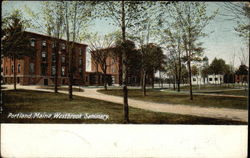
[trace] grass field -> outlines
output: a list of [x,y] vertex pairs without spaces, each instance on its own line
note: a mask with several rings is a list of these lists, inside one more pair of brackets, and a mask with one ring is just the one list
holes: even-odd
[[[74,99],[71,101],[68,100],[68,95],[58,93],[58,94],[46,92],[31,91],[27,90],[19,90],[15,91],[11,90],[9,91],[4,91],[4,112],[1,116],[1,122],[14,123],[109,123],[123,123],[122,119],[123,115],[123,109],[122,105],[109,102],[103,101],[87,98],[74,96]],[[130,119],[130,123],[135,124],[232,124],[236,125],[243,124],[247,124],[246,122],[232,121],[217,119],[184,115],[180,115],[174,114],[153,112],[134,108],[130,108],[129,113]],[[110,115],[108,120],[92,119],[72,119],[70,120],[64,119],[13,119],[7,118],[9,113],[20,113],[20,112],[24,113],[33,112],[50,112],[73,113],[77,114],[82,113],[96,114],[98,113]]]
[[196,92],[200,93],[215,94],[220,94],[231,95],[244,96],[248,96],[248,90],[237,90],[234,89],[230,90],[223,90],[225,91],[221,90],[222,91],[218,90],[217,91],[199,90],[201,91],[197,90],[193,92]]
[[[216,84],[218,85],[214,84],[211,84],[207,85],[200,85],[200,88],[199,85],[192,85],[193,90],[217,90],[230,89],[234,89],[243,88],[244,90],[245,86],[243,85],[244,86],[240,85],[234,85],[220,84],[222,85]],[[181,86],[181,90],[189,90],[189,85],[184,85],[186,86]],[[174,89],[172,88],[171,88],[172,90]]]
[[[162,103],[182,104],[198,106],[205,107],[229,108],[238,109],[248,109],[247,98],[237,98],[229,97],[201,95],[194,95],[194,100],[190,100],[189,95],[190,94],[182,93],[178,94],[177,92],[166,92],[168,91],[161,92],[163,91],[149,89],[147,92],[147,96],[143,97],[141,89],[129,89],[128,96],[131,98],[147,101]],[[99,90],[99,92],[111,95],[122,96],[123,96],[123,93],[121,89],[112,89],[107,91],[103,90]]]

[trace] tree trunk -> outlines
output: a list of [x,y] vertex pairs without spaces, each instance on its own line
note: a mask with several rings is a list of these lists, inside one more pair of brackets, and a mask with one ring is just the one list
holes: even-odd
[[140,81],[141,91],[143,91],[143,76],[144,78],[143,74],[143,70],[141,68],[141,72]]
[[181,76],[181,58],[180,43],[180,39],[178,39],[178,69],[179,67],[178,72],[178,76],[177,74],[178,78],[177,82],[178,92],[180,92],[180,88]]
[[[189,79],[190,91],[190,100],[193,100],[192,85],[191,78],[192,73],[191,75],[191,66],[190,59],[188,59],[188,63],[187,61],[188,67],[188,75]],[[191,57],[187,57],[189,58]]]
[[154,70],[152,76],[152,81],[151,86],[152,84],[152,89],[154,89]]
[[175,77],[173,75],[173,81],[172,82],[174,90],[175,91],[176,90],[175,83]]
[[[180,90],[180,88],[179,85],[180,87],[179,83],[179,79],[178,74],[176,74],[175,79],[175,81],[178,93]],[[177,73],[178,73],[178,72],[177,71]]]
[[58,64],[59,56],[58,58],[59,54],[58,56],[59,45],[58,40],[55,44],[55,50],[54,48],[55,53],[54,51],[56,58],[56,64],[55,62],[56,65],[55,70],[56,68],[55,76],[54,80],[55,78],[54,85],[55,83],[54,87],[55,86],[54,88],[54,92],[57,93],[58,93]]
[[72,50],[73,46],[72,48],[69,44],[69,27],[68,12],[68,7],[67,3],[69,2],[66,2],[66,8],[65,6],[66,11],[65,16],[66,14],[66,28],[67,44],[67,53],[69,53],[69,68],[68,75],[69,77],[68,76],[69,83],[68,81],[69,89],[69,100],[72,100],[73,99],[72,92]]
[[168,80],[169,86],[169,90],[171,88],[170,85],[171,83],[170,76]]
[[146,73],[147,72],[143,71],[143,96],[146,96]]
[[[0,100],[0,106],[2,106],[2,100],[3,102],[2,98],[3,100],[2,95],[2,75],[1,71],[4,71],[4,68],[3,70],[1,66],[0,69],[1,70],[0,73],[0,98],[1,102]],[[2,55],[0,52],[0,57],[1,61],[0,59],[0,65],[2,65]]]
[[69,63],[69,99],[72,100],[73,99],[72,90],[72,82],[73,78],[72,69],[72,50],[70,47],[69,54],[69,60],[70,58]]
[[107,83],[106,70],[106,66],[104,69],[104,88],[107,92]]
[[161,86],[161,74],[159,70],[159,89]]
[[164,79],[162,79],[161,82],[161,88],[164,88],[163,83],[164,85]]
[[14,79],[13,77],[14,83],[13,81],[14,85],[14,90],[16,90],[16,55],[14,53],[13,58],[14,62],[13,67],[14,65],[14,72],[13,70],[14,73],[13,75]]
[[[129,115],[128,98],[127,81],[127,66],[126,61],[127,63],[127,57],[125,48],[123,48],[122,55],[122,73],[123,89],[123,98],[124,108],[123,106],[124,110],[124,123],[128,123],[129,121]],[[122,18],[121,17],[122,23],[122,27],[121,25],[122,33],[122,39],[124,44],[126,41],[125,32],[126,34],[125,21],[125,7],[124,0],[122,0],[121,4],[122,10],[121,14]]]
[[178,76],[177,81],[177,91],[180,92],[180,76]]

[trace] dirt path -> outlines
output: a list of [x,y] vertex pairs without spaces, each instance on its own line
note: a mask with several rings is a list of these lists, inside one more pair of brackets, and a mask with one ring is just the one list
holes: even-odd
[[[222,119],[233,120],[248,122],[248,110],[233,109],[225,108],[214,108],[212,107],[210,108],[194,106],[184,105],[179,104],[155,103],[138,100],[132,99],[128,99],[129,106],[133,107],[152,111],[157,112],[163,112],[170,113],[187,115],[191,115],[203,117],[216,118]],[[121,104],[123,104],[123,98],[121,97],[109,95],[104,94],[97,92],[98,88],[84,88],[84,92],[73,92],[73,94],[77,96],[81,96],[95,99],[107,101],[116,103]],[[42,91],[53,92],[53,90],[41,89],[37,89],[37,87],[35,86],[18,86],[17,88],[23,89],[36,90]],[[69,93],[66,91],[58,91],[61,93]],[[11,89],[13,89],[13,86],[10,86]]]

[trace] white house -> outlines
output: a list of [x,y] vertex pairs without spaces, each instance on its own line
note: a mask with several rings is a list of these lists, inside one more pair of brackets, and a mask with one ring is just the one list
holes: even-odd
[[224,83],[224,76],[220,74],[218,75],[208,75],[208,83],[211,84],[219,84]]
[[212,84],[220,84],[225,82],[223,82],[224,80],[224,76],[220,74],[218,75],[208,75],[208,77],[205,77],[205,78],[199,75],[193,76],[192,77],[192,83],[193,85],[197,85]]

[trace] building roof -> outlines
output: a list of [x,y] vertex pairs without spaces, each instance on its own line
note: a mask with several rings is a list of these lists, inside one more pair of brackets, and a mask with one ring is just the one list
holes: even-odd
[[[41,36],[45,38],[54,38],[54,37],[47,35],[45,35],[33,32],[27,31],[25,31],[26,33],[31,34],[38,36]],[[73,42],[76,44],[88,46],[89,45],[81,43],[77,42]],[[62,39],[58,39],[65,42],[67,41],[63,39]],[[71,42],[72,44],[72,41],[68,41]]]

